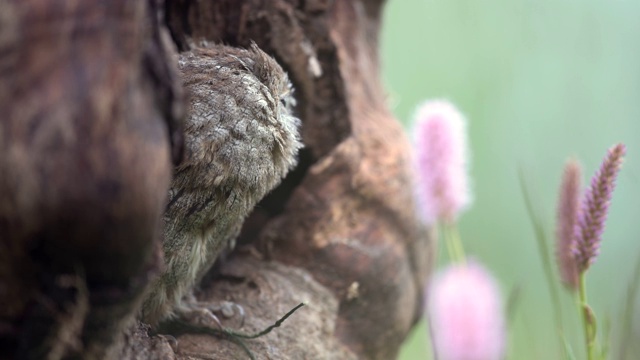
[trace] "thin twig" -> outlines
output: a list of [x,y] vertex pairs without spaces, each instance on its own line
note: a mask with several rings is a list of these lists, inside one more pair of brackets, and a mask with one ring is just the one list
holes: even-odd
[[306,304],[304,303],[300,303],[272,325],[261,331],[257,333],[253,334],[247,334],[235,332],[226,328],[222,330],[228,335],[244,339],[252,339],[260,337],[265,335],[269,333],[274,329],[278,327],[289,317],[300,308]]
[[251,334],[236,332],[228,328],[219,329],[193,324],[184,320],[176,319],[171,322],[171,329],[174,334],[193,333],[206,334],[226,339],[241,347],[251,360],[255,360],[255,356],[243,341],[247,339],[254,339],[268,334],[276,328],[281,326],[283,322],[287,320],[292,314],[305,305],[305,303],[300,303],[275,322],[274,324],[257,333]]

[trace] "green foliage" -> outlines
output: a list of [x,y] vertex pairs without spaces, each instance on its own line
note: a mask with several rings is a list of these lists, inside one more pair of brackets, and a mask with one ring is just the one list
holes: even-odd
[[[415,107],[423,99],[442,97],[450,99],[467,115],[469,122],[475,202],[460,222],[466,253],[480,258],[502,282],[504,292],[517,285],[525,288],[510,326],[509,359],[554,359],[558,357],[558,342],[551,302],[530,224],[519,189],[517,169],[522,167],[527,175],[527,184],[536,189],[532,201],[547,232],[552,230],[558,186],[566,157],[573,155],[582,160],[585,174],[593,174],[605,150],[613,143],[624,142],[629,148],[610,212],[598,262],[589,271],[589,303],[598,314],[612,313],[611,355],[616,357],[618,344],[637,337],[640,326],[640,314],[631,317],[625,330],[620,331],[628,288],[640,248],[640,228],[636,225],[640,210],[640,82],[639,1],[509,0],[468,1],[464,0],[388,0],[382,39],[383,70],[392,110],[408,127]],[[573,345],[573,359],[585,358],[581,323],[575,311],[563,311],[564,332],[563,343]],[[414,333],[401,355],[400,360],[430,359],[425,328],[422,324]],[[560,294],[562,309],[575,309],[572,297]],[[640,296],[631,296],[631,304],[640,307]]]

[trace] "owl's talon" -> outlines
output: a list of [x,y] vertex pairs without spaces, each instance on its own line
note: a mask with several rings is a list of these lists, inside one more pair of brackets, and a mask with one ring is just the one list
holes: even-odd
[[219,305],[215,306],[211,306],[209,307],[212,311],[221,313],[224,317],[228,319],[239,315],[240,321],[240,325],[236,328],[241,328],[244,324],[245,316],[245,312],[242,306],[232,302],[226,301],[222,301]]
[[160,334],[162,335],[157,335],[161,338],[167,341],[168,345],[170,346],[174,353],[178,354],[178,341],[174,336],[165,334]]
[[228,319],[239,316],[240,320],[240,325],[236,328],[241,328],[244,324],[245,312],[241,305],[228,301],[212,302],[206,302],[198,301],[192,293],[185,296],[181,304],[176,310],[176,315],[183,320],[192,324],[221,329],[225,328],[222,324],[218,315],[221,315],[224,319]]
[[218,317],[209,309],[206,307],[200,307],[196,305],[190,304],[187,306],[183,306],[176,314],[178,319],[185,322],[198,326],[202,326],[212,328],[217,328],[222,329],[224,328]]
[[238,313],[240,317],[240,326],[237,328],[241,328],[244,326],[245,316],[245,312],[243,307],[237,304],[234,304],[236,309],[238,310]]
[[205,316],[201,319],[203,320],[203,324],[201,325],[205,326],[212,327],[212,325],[216,325],[219,329],[223,329],[224,328],[218,317],[212,312],[205,309],[203,309],[203,313]]

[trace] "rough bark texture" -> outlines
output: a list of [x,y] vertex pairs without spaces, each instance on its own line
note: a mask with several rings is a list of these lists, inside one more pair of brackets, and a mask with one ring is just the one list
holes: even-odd
[[105,358],[106,350],[136,309],[148,281],[160,264],[158,231],[171,175],[171,143],[178,156],[180,136],[178,130],[181,102],[177,75],[160,33],[154,4],[143,1],[120,0],[104,2],[83,1],[1,0],[0,6],[0,108],[3,112],[0,124],[0,304],[0,357],[41,358],[47,353],[74,354],[82,358]]
[[[288,71],[296,89],[297,111],[303,123],[302,134],[306,148],[300,153],[300,165],[254,211],[245,224],[238,246],[205,280],[198,295],[200,300],[231,300],[244,307],[247,321],[239,331],[253,332],[271,324],[299,302],[309,302],[269,335],[244,342],[257,359],[392,359],[421,312],[422,290],[433,253],[427,234],[415,217],[409,172],[409,146],[400,126],[387,109],[379,76],[378,39],[382,2],[378,0],[165,0],[164,9],[171,36],[179,50],[187,50],[192,42],[206,41],[248,47],[252,39]],[[10,33],[24,27],[22,6],[39,6],[47,1],[0,1],[0,47],[24,57],[21,62],[6,56],[0,57],[0,107],[13,112],[18,99],[23,109],[43,104],[70,109],[66,114],[80,114],[99,130],[106,113],[112,121],[144,121],[143,136],[132,139],[129,132],[111,134],[121,150],[155,145],[154,160],[143,164],[121,162],[138,181],[156,181],[143,187],[162,201],[168,176],[170,138],[167,129],[176,129],[168,120],[178,115],[167,101],[152,102],[160,96],[172,98],[171,87],[149,86],[151,80],[170,77],[148,77],[150,68],[161,69],[167,58],[157,55],[152,63],[142,61],[144,51],[163,48],[154,26],[140,2],[112,1],[110,6],[132,10],[109,13],[113,21],[76,30],[92,37],[86,59],[63,47],[78,40],[69,34],[61,44],[38,34],[38,43]],[[244,349],[227,339],[198,334],[181,334],[172,348],[169,338],[149,335],[144,325],[128,331],[120,357],[129,359],[247,359]],[[43,69],[15,68],[29,63],[25,59],[56,62],[46,67],[77,92],[103,98],[99,91],[108,91],[113,102],[145,101],[137,112],[117,112],[111,107],[79,112],[76,98],[54,98],[61,90],[46,92],[32,80],[24,82],[22,92],[11,91],[17,85],[7,85],[4,79],[19,71],[41,76]],[[92,245],[88,259],[125,265],[132,256],[151,269],[152,238],[131,231],[132,250],[109,252],[111,248],[121,249],[117,242],[100,242],[106,235],[81,237]],[[25,334],[22,320],[26,312],[24,302],[16,300],[9,313],[0,313],[0,342],[3,348]],[[34,269],[17,278],[8,275],[0,278],[0,295],[3,301],[8,294],[36,294]],[[1,244],[17,250],[2,259],[0,275],[14,271],[33,256],[22,238]],[[83,5],[85,11],[57,13],[55,19],[84,16],[107,7],[93,2],[64,1],[54,9],[69,9]],[[112,71],[108,84],[87,80],[85,72]],[[110,148],[100,148],[100,142],[87,142],[82,147],[102,154]],[[58,239],[72,254],[86,245]],[[41,174],[22,174],[22,181],[47,181]],[[141,269],[118,268],[114,275],[141,274]],[[0,126],[0,146],[7,147],[8,129]],[[98,182],[106,175],[98,172],[85,180],[90,184]],[[139,192],[140,182],[126,182],[122,187]],[[93,288],[89,286],[88,314],[93,314]],[[65,178],[63,183],[52,184],[63,189],[78,182]],[[48,110],[30,118],[43,119],[57,114]],[[154,203],[145,208],[146,214],[159,215]],[[93,205],[85,215],[111,208]],[[128,80],[128,91],[117,86],[120,78]],[[26,158],[43,159],[43,154],[27,152]],[[14,226],[2,218],[0,231]],[[67,156],[74,160],[78,152],[70,151]],[[45,32],[52,37],[61,32]],[[146,235],[153,226],[145,226]]]

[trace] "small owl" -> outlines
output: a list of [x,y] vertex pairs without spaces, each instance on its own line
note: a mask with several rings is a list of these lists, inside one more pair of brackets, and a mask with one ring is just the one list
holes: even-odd
[[142,320],[153,325],[164,319],[193,311],[193,305],[188,297],[193,287],[211,267],[218,256],[237,236],[245,218],[253,208],[296,164],[297,151],[302,147],[298,130],[300,122],[291,112],[295,102],[288,76],[274,60],[252,43],[249,50],[219,45],[206,48],[198,48],[180,55],[179,64],[183,83],[189,97],[188,117],[184,125],[185,159],[175,170],[164,218],[164,239],[165,271],[153,284],[142,308]]

